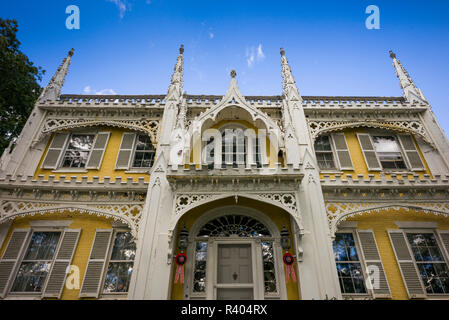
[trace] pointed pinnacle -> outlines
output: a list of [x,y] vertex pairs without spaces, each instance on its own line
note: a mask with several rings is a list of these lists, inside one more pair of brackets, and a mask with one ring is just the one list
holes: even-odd
[[69,52],[68,54],[71,58],[73,56],[74,52],[74,48],[72,48]]
[[184,46],[182,43],[181,46],[179,50],[179,53],[182,54],[184,53]]
[[285,52],[283,48],[280,48],[280,52],[281,56],[284,56],[285,54]]
[[233,69],[230,74],[232,78],[235,78],[237,74],[235,70]]
[[390,53],[390,57],[393,59],[397,58],[396,57],[395,53],[391,50],[388,52]]

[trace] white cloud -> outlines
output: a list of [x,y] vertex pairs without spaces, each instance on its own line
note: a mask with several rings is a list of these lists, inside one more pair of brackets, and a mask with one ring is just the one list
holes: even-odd
[[116,95],[117,93],[112,89],[102,89],[104,90],[96,91],[95,94],[98,95]]
[[125,12],[130,10],[130,4],[125,0],[107,0],[105,1],[111,2],[115,4],[119,10],[120,18],[122,19],[124,16]]
[[260,43],[256,49],[254,46],[248,47],[246,49],[246,57],[247,63],[249,68],[253,67],[256,62],[262,62],[265,58],[265,56],[263,52],[262,46]]
[[209,32],[209,36],[211,40],[212,39],[214,38],[214,34],[211,32]]
[[85,86],[83,90],[83,93],[86,94],[104,95],[116,95],[117,93],[112,89],[103,89],[98,91],[96,90],[92,90],[91,86]]
[[265,59],[265,56],[262,50],[262,46],[260,43],[257,49],[257,58],[260,62],[261,61]]

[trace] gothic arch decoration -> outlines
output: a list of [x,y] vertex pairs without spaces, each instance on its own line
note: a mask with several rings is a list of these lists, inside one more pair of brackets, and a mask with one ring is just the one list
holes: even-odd
[[140,220],[143,207],[143,204],[129,204],[125,205],[119,204],[92,204],[88,205],[68,204],[59,204],[42,202],[20,201],[3,201],[0,206],[0,224],[14,219],[20,217],[42,215],[52,213],[76,212],[80,214],[84,214],[95,215],[101,217],[112,218],[116,221],[120,221],[128,225],[135,240],[137,240],[138,230]]
[[329,203],[326,203],[326,208],[329,224],[331,236],[334,237],[339,224],[349,218],[358,215],[362,215],[368,213],[376,213],[390,209],[397,211],[401,209],[418,211],[426,214],[441,215],[449,217],[449,203],[407,203],[403,204],[381,203],[342,203],[333,202]]
[[194,208],[201,205],[218,200],[233,197],[236,199],[236,203],[238,203],[238,197],[247,198],[271,204],[284,210],[290,214],[297,224],[299,229],[303,231],[303,226],[301,216],[297,202],[295,193],[289,192],[283,193],[259,193],[219,194],[210,194],[206,193],[200,194],[181,193],[176,195],[174,207],[174,215],[170,223],[169,232],[173,231],[181,217],[189,211]]
[[266,225],[257,219],[244,215],[231,213],[233,214],[227,214],[210,220],[202,226],[196,235],[198,237],[228,237],[232,236],[258,238],[256,237],[272,237],[271,233]]
[[204,129],[204,124],[208,122],[216,123],[217,116],[228,108],[237,108],[237,110],[241,110],[249,118],[245,120],[255,123],[261,121],[264,125],[267,131],[267,135],[275,135],[277,138],[277,143],[281,146],[283,145],[282,140],[282,132],[277,123],[266,114],[256,107],[248,103],[240,92],[235,77],[236,75],[235,70],[231,75],[232,78],[230,86],[226,94],[218,104],[209,108],[194,119],[189,129],[189,133],[192,138],[198,134],[201,136]]
[[436,147],[428,135],[423,124],[419,121],[368,121],[370,120],[364,121],[313,121],[309,120],[308,123],[313,142],[318,137],[323,134],[350,128],[364,127],[385,129],[412,134],[416,134],[433,147]]
[[41,141],[43,137],[53,132],[61,130],[81,127],[104,126],[118,127],[147,133],[150,137],[152,144],[157,145],[159,139],[160,131],[159,120],[97,120],[89,119],[91,120],[77,119],[48,119],[45,123],[40,135],[37,141]]

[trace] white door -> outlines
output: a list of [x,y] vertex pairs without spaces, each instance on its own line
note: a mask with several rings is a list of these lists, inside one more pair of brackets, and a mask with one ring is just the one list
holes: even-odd
[[217,261],[217,271],[216,296],[218,300],[250,300],[254,299],[254,290],[252,249],[250,243],[243,244],[218,244]]

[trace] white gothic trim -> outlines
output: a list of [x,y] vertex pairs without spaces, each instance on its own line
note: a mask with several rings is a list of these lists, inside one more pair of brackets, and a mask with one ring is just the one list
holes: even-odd
[[[135,240],[137,240],[138,230],[139,224],[141,217],[143,206],[142,204],[130,204],[126,205],[116,204],[93,204],[89,205],[71,204],[59,204],[42,202],[22,201],[3,201],[0,206],[0,224],[13,220],[18,217],[41,215],[50,213],[78,212],[82,214],[96,215],[100,217],[112,218],[116,221],[120,221],[128,225]],[[134,210],[137,213],[133,214]]]
[[277,227],[271,219],[265,214],[257,209],[239,206],[237,205],[230,205],[212,209],[206,212],[196,219],[190,230],[189,236],[192,241],[195,240],[196,236],[203,226],[207,223],[216,218],[226,215],[238,215],[247,216],[259,221],[265,225],[271,233],[271,237],[276,238],[280,238],[280,232]]
[[89,119],[91,120],[73,119],[48,119],[45,123],[40,135],[37,139],[36,142],[40,141],[47,135],[53,132],[66,129],[81,127],[104,126],[118,127],[147,133],[150,137],[152,144],[157,145],[160,133],[160,124],[159,120],[97,120]]
[[185,214],[192,209],[201,205],[221,199],[232,197],[236,198],[236,203],[238,203],[238,198],[243,197],[271,204],[284,210],[290,214],[298,225],[299,229],[303,230],[301,215],[297,205],[296,194],[293,192],[286,192],[282,193],[237,193],[233,194],[227,193],[226,194],[220,193],[215,194],[209,193],[196,194],[194,193],[180,193],[175,196],[174,211],[174,215],[169,228],[169,232],[174,230],[179,220]]
[[379,128],[414,134],[419,136],[433,147],[435,146],[428,134],[423,124],[419,121],[414,120],[410,121],[368,121],[370,120],[362,121],[357,120],[353,121],[335,121],[331,120],[325,121],[318,121],[308,120],[309,128],[313,142],[319,136],[326,133],[337,131],[349,128],[365,127],[374,128]]
[[400,209],[404,209],[408,211],[412,210],[421,212],[425,214],[441,215],[449,217],[449,203],[406,203],[402,204],[394,203],[353,203],[331,202],[325,204],[330,228],[331,236],[334,237],[339,224],[349,218],[358,215],[380,212],[390,208],[395,211],[399,211]]

